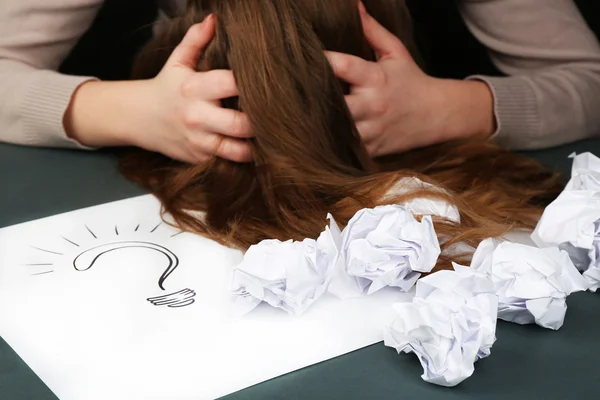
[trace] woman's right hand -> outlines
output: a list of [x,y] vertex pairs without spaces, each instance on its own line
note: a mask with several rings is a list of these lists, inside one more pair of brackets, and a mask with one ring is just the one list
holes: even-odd
[[[199,56],[214,36],[214,17],[210,16],[201,23],[192,26],[158,75],[150,80],[124,82],[101,82],[91,81],[83,84],[76,92],[65,118],[65,127],[71,137],[88,146],[132,145],[164,154],[174,159],[191,163],[202,163],[216,156],[238,162],[247,162],[251,160],[250,145],[244,140],[252,136],[250,123],[246,115],[238,111],[222,108],[220,100],[239,95],[233,72],[226,70],[213,70],[199,73],[195,70]],[[104,113],[93,113],[94,109],[103,109]]]

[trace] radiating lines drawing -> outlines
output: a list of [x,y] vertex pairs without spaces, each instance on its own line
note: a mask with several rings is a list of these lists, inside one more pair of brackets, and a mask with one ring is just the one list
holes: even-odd
[[[71,245],[81,249],[72,261],[73,268],[79,272],[85,272],[95,267],[99,259],[109,253],[118,252],[124,249],[137,249],[143,251],[151,251],[158,257],[164,260],[165,267],[156,282],[159,289],[166,292],[165,283],[171,274],[178,268],[180,261],[176,254],[165,246],[146,240],[120,240],[116,238],[123,233],[115,223],[114,231],[115,237],[108,240],[99,237],[88,225],[84,225],[85,229],[93,238],[92,242],[101,241],[105,243],[84,247],[75,241],[64,236],[60,237]],[[180,308],[194,304],[196,292],[188,287],[162,295],[145,298],[150,304],[172,308]],[[29,263],[24,265],[36,268],[30,275],[35,276],[47,275],[54,272],[55,259],[50,262]],[[43,253],[52,258],[64,257],[64,253],[46,247],[30,246],[35,250]],[[162,224],[161,222],[152,228],[149,233],[155,233]],[[143,233],[140,229],[139,223],[133,232]],[[184,232],[180,232],[170,235],[170,239],[176,237]]]

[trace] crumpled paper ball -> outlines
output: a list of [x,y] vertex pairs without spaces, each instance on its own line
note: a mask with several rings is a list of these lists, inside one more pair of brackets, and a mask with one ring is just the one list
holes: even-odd
[[538,247],[550,247],[557,246],[561,249],[567,251],[575,265],[583,274],[589,285],[589,290],[595,292],[600,286],[600,260],[598,256],[600,243],[600,159],[590,153],[584,153],[580,155],[570,155],[573,159],[572,176],[564,190],[545,210],[531,237]]
[[440,271],[418,280],[416,287],[416,295],[411,303],[397,303],[393,305],[396,317],[384,330],[384,344],[401,352],[415,352],[424,370],[422,377],[427,382],[444,386],[455,386],[472,375],[474,371],[474,363],[479,359],[489,356],[495,339],[498,304],[498,298],[494,293],[494,287],[489,278],[482,274],[465,267],[454,265],[455,271]]
[[365,293],[371,294],[387,286],[397,287],[404,291],[410,291],[422,273],[430,272],[434,267],[440,254],[440,246],[430,217],[425,215],[420,223],[407,208],[396,205],[387,205],[359,211],[350,221],[342,233],[341,244],[341,264],[345,269],[347,276],[340,274],[331,283],[330,292],[341,298],[360,296]]
[[299,315],[306,311],[314,302],[326,292],[338,259],[338,249],[328,227],[317,240],[307,239],[301,242],[272,240],[266,240],[249,248],[242,261],[233,271],[232,288],[238,313],[243,314],[248,313],[263,301],[274,307],[280,308],[293,315]]
[[587,152],[579,155],[574,153],[569,156],[573,159],[573,162],[571,172],[571,178],[565,187],[565,190],[600,190],[600,159],[591,153]]
[[498,318],[520,324],[535,323],[545,328],[556,330],[563,325],[567,307],[565,298],[574,292],[587,290],[588,284],[578,271],[565,251],[561,251],[557,247],[539,248],[516,243],[487,239],[480,244],[473,257],[471,269],[484,274],[490,278],[494,285],[495,291],[499,298]]

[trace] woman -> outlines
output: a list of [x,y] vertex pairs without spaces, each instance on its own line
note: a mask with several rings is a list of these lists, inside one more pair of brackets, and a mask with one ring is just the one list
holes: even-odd
[[[367,17],[365,27],[372,46],[384,52],[378,62],[369,63],[339,54],[329,54],[339,76],[354,85],[348,103],[371,155],[387,154],[462,137],[491,137],[513,148],[539,148],[584,138],[600,132],[600,72],[600,47],[570,0],[461,0],[462,13],[472,31],[491,51],[496,63],[510,78],[474,77],[468,81],[438,80],[423,74],[403,49],[403,45]],[[237,161],[247,161],[251,154],[242,139],[252,135],[246,115],[219,108],[219,100],[237,94],[237,89],[230,71],[196,72],[180,65],[198,54],[211,38],[201,26],[194,27],[190,37],[156,79],[124,82],[101,82],[89,77],[64,76],[54,72],[91,23],[102,0],[4,0],[0,7],[0,141],[27,145],[90,148],[106,146],[133,145],[188,162],[201,162],[215,155]],[[166,1],[171,12],[176,1]]]
[[[323,230],[328,212],[343,227],[358,210],[385,204],[403,204],[417,198],[428,198],[452,204],[461,215],[455,218],[445,215],[434,216],[435,228],[445,249],[459,243],[475,247],[484,238],[500,236],[512,229],[533,228],[545,203],[559,190],[556,178],[532,160],[516,155],[480,140],[450,143],[373,160],[350,112],[345,96],[351,95],[351,86],[338,80],[324,51],[347,54],[370,63],[378,60],[363,29],[377,20],[395,40],[404,41],[412,51],[410,19],[404,3],[393,0],[365,0],[360,12],[352,0],[192,0],[182,16],[168,21],[153,40],[143,49],[136,63],[135,76],[147,79],[163,73],[165,65],[180,69],[189,68],[203,72],[233,70],[239,91],[222,102],[226,110],[241,113],[251,122],[254,137],[246,142],[253,162],[240,163],[214,157],[204,163],[186,164],[152,152],[144,151],[124,159],[123,171],[127,177],[140,183],[160,199],[164,209],[180,228],[204,235],[221,243],[243,249],[264,239],[275,238],[280,240],[314,238]],[[196,34],[188,29],[201,20],[203,35],[212,39],[199,57],[185,52]],[[442,257],[438,266],[448,266],[448,258]]]

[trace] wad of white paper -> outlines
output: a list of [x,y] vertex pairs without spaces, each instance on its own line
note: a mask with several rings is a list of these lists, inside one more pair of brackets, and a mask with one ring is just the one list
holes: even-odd
[[573,157],[572,176],[565,189],[554,202],[546,208],[532,236],[535,243],[540,247],[549,247],[556,246],[568,252],[572,260],[589,283],[589,290],[596,291],[600,285],[600,261],[598,257],[600,238],[600,160],[589,152]]
[[570,156],[573,160],[571,178],[564,190],[600,190],[600,159],[591,153],[587,152],[579,155],[573,154]]
[[425,215],[419,223],[407,208],[395,204],[360,210],[349,222],[342,234],[340,265],[345,268],[345,273],[338,274],[331,283],[330,292],[341,298],[355,297],[364,294],[371,294],[386,286],[397,287],[406,292],[412,288],[422,273],[430,272],[434,267],[440,254],[440,246],[430,217]]
[[492,282],[485,275],[465,267],[454,265],[455,271],[440,271],[423,278],[416,283],[416,295],[412,302],[393,304],[397,317],[384,329],[384,339],[385,345],[407,353],[413,352],[417,355],[424,370],[422,377],[427,382],[444,386],[455,386],[472,375],[474,371],[474,364],[477,360],[488,356],[495,341],[498,301]]
[[272,240],[266,240],[249,248],[240,264],[234,269],[232,287],[237,311],[241,314],[247,313],[263,302],[284,310],[291,314],[300,315],[326,292],[337,262],[340,237],[339,229],[331,217],[332,230],[328,227],[317,240],[307,239],[301,242]]
[[493,282],[499,301],[498,318],[520,324],[535,323],[545,328],[557,330],[563,325],[567,307],[565,298],[574,292],[587,290],[588,284],[576,268],[565,251],[561,251],[556,247],[538,248],[521,244],[487,239],[481,243],[473,257],[471,269],[486,274]]

